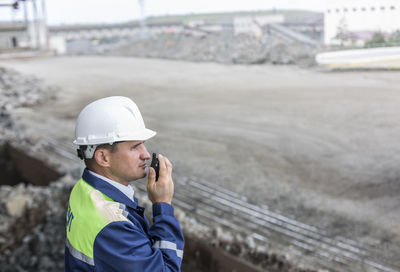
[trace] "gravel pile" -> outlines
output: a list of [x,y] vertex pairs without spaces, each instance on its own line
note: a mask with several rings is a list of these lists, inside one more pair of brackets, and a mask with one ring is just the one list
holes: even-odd
[[13,114],[13,110],[20,107],[30,107],[38,105],[55,98],[59,90],[57,87],[47,86],[39,79],[35,77],[23,75],[14,70],[6,68],[0,67],[0,144],[4,144],[4,139],[10,138],[11,129],[14,129],[13,125],[15,123]]
[[63,271],[64,263],[63,264],[65,237],[65,214],[69,193],[76,181],[69,176],[66,176],[46,187],[28,186],[21,184],[15,187],[5,186],[0,186],[0,263],[1,271]]
[[34,106],[45,102],[51,99],[55,98],[58,89],[55,87],[45,86],[41,80],[35,77],[23,75],[14,70],[1,67],[0,68],[0,123],[10,117],[12,109],[20,107]]
[[292,42],[285,42],[273,36],[266,34],[260,38],[243,34],[234,36],[229,32],[224,32],[217,34],[192,35],[188,34],[163,35],[144,40],[138,40],[121,46],[106,53],[109,55],[172,59],[179,60],[215,62],[229,64],[294,64],[302,66],[310,66],[314,64],[314,60],[315,50],[311,49],[307,46]]

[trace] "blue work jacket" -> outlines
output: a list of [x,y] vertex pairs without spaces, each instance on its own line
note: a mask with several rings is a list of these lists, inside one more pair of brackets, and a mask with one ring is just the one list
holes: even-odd
[[116,188],[104,180],[95,176],[85,169],[82,176],[71,192],[67,214],[65,260],[65,271],[105,271],[109,272],[116,271],[120,272],[137,271],[180,271],[183,254],[184,238],[178,221],[174,216],[174,209],[170,204],[161,202],[153,204],[153,223],[152,227],[144,215],[144,208],[140,207],[136,198],[130,199]]

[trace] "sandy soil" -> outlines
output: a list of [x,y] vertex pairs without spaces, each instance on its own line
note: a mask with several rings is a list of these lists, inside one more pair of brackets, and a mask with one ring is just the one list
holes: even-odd
[[158,132],[158,136],[148,142],[148,148],[168,156],[175,163],[175,176],[196,176],[218,184],[247,196],[253,202],[267,205],[272,209],[313,225],[328,229],[335,234],[341,234],[377,245],[391,247],[400,245],[400,129],[400,72],[326,72],[286,66],[236,66],[148,59],[105,57],[72,57],[9,61],[0,64],[43,78],[47,83],[61,86],[63,90],[55,102],[31,110],[20,110],[20,122],[35,131],[68,142],[72,141],[75,118],[84,105],[97,98],[112,95],[129,96],[139,105],[147,126]]

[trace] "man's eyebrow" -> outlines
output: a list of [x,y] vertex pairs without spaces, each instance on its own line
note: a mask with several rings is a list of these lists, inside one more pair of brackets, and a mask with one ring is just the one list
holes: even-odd
[[140,145],[144,143],[146,141],[143,141],[136,144],[134,144],[130,147],[132,148],[135,148]]

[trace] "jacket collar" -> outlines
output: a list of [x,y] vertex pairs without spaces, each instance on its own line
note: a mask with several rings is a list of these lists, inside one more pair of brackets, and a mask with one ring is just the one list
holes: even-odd
[[82,179],[96,189],[100,191],[107,196],[117,202],[122,203],[134,209],[137,209],[138,205],[138,201],[134,196],[134,200],[129,199],[126,195],[116,188],[107,182],[98,177],[97,177],[90,173],[90,172],[86,167],[82,175]]

